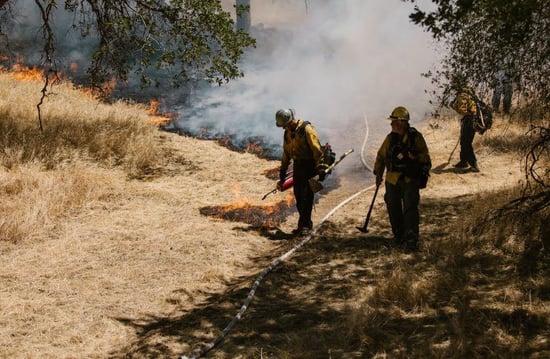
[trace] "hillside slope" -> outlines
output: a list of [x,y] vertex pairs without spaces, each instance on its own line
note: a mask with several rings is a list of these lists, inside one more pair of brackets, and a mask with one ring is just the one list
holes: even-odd
[[[99,189],[101,196],[53,226],[53,230],[31,241],[1,244],[2,280],[0,356],[16,358],[36,357],[47,358],[168,357],[190,353],[216,336],[236,314],[258,274],[273,261],[300,241],[287,235],[297,222],[295,213],[278,225],[264,228],[249,217],[268,205],[274,207],[291,196],[290,192],[273,194],[265,202],[259,199],[274,186],[274,181],[263,173],[278,166],[278,162],[228,150],[212,142],[159,131],[157,139],[165,150],[168,165],[153,170],[148,177],[129,180],[123,171],[116,169],[97,170],[106,188]],[[377,353],[415,357],[437,353],[443,355],[455,345],[449,337],[465,327],[454,323],[479,314],[470,297],[459,303],[447,292],[440,271],[450,267],[433,257],[443,253],[442,242],[455,240],[456,229],[475,196],[515,185],[522,177],[519,159],[514,153],[495,152],[476,138],[481,173],[458,173],[445,164],[458,138],[458,122],[452,121],[424,124],[423,129],[435,167],[427,189],[422,191],[422,251],[408,255],[385,245],[391,234],[380,190],[367,236],[354,228],[362,223],[373,194],[368,190],[338,210],[321,228],[316,236],[264,280],[244,317],[223,343],[208,355],[218,358],[273,358],[370,357]],[[499,342],[495,354],[523,347],[528,355],[548,354],[548,296],[517,320],[538,320],[539,333],[530,338],[513,338],[515,314],[504,308],[500,315],[510,314],[511,326],[489,336]],[[322,192],[314,210],[315,225],[332,209],[357,191],[358,186],[336,170],[327,184],[335,189]],[[513,309],[526,303],[518,282],[486,289],[486,298],[498,298],[494,308],[507,304]],[[392,297],[389,281],[397,288],[408,287],[409,293],[394,294],[399,298],[410,298],[409,311],[395,317],[396,306],[382,301]],[[233,222],[202,214],[205,210],[227,205],[243,209]],[[371,312],[359,309],[373,293],[378,293],[380,307],[388,308],[383,316],[370,302]],[[485,136],[501,136],[512,129],[504,124]],[[504,273],[490,275],[499,283],[507,282]],[[426,283],[440,279],[437,293]],[[480,344],[470,343],[471,349],[487,348],[487,341]],[[494,268],[505,267],[494,255]],[[415,295],[428,303],[419,307]],[[379,332],[361,333],[367,326]],[[365,169],[366,187],[371,176]],[[411,282],[419,292],[411,294]],[[415,348],[415,342],[430,349]],[[477,302],[485,310],[491,305]],[[463,289],[474,284],[464,281]],[[435,313],[436,301],[442,307]],[[467,270],[458,266],[454,272]],[[469,311],[460,312],[468,304]]]

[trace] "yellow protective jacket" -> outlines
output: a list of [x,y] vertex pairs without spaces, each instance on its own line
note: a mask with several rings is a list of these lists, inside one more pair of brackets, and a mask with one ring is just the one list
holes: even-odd
[[[387,171],[385,181],[395,186],[402,175],[407,183],[411,181],[410,177],[403,174],[407,169],[400,168],[400,169],[390,168],[389,162],[390,162],[394,145],[391,140],[395,137],[400,135],[394,133],[390,133],[386,137],[378,151],[374,167],[374,175],[382,175],[387,168]],[[421,133],[413,128],[409,128],[400,140],[403,147],[408,147],[409,136],[413,136],[413,142],[410,150],[414,152],[415,160],[411,160],[409,165],[422,167],[426,166],[431,169],[431,161],[427,145]],[[414,131],[414,135],[410,133]]]
[[453,104],[453,109],[458,113],[463,116],[468,115],[476,115],[477,109],[476,103],[470,94],[465,91],[461,91],[457,96]]
[[285,130],[284,136],[283,153],[281,161],[281,171],[285,171],[287,170],[291,160],[304,160],[313,159],[317,168],[322,163],[323,159],[323,153],[316,129],[310,124],[299,118],[297,126],[295,131]]

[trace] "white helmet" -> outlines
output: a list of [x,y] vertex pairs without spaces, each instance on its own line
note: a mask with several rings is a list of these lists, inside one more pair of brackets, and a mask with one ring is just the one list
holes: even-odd
[[285,127],[294,117],[294,110],[292,109],[281,109],[277,111],[275,116],[276,120],[276,126],[279,127]]

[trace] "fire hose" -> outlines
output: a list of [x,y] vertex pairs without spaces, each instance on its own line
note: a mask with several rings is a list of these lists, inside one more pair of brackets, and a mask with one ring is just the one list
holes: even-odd
[[[312,239],[327,219],[343,206],[351,201],[363,193],[375,187],[375,185],[372,185],[357,192],[340,203],[325,215],[321,220],[304,239],[291,249],[272,262],[257,276],[243,304],[238,312],[235,316],[216,338],[201,348],[195,351],[195,353],[190,356],[183,355],[178,358],[181,359],[196,359],[202,357],[222,341],[240,319],[248,308],[256,291],[264,277]],[[354,150],[352,148],[336,162],[331,166],[333,167],[346,156]],[[368,122],[367,124],[367,137],[368,135]],[[277,192],[276,188],[273,192]]]
[[343,206],[357,197],[361,194],[371,189],[376,186],[372,185],[363,189],[349,197],[340,203],[329,212],[325,216],[312,230],[303,240],[290,250],[275,260],[259,274],[255,281],[238,313],[214,340],[199,350],[198,350],[196,354],[191,356],[180,356],[180,359],[193,359],[200,358],[222,341],[236,323],[240,320],[247,309],[260,283],[267,274],[283,262],[301,247],[311,240],[323,224],[329,218],[338,210]]

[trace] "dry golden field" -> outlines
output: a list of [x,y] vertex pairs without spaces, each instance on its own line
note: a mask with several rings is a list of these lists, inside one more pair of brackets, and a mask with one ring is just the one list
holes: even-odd
[[[67,83],[54,86],[42,109],[44,132],[39,131],[36,110],[41,83],[0,72],[0,264],[0,358],[173,358],[191,354],[216,338],[237,314],[259,274],[302,240],[287,235],[296,223],[296,214],[283,212],[291,192],[277,193],[262,201],[261,196],[274,187],[274,180],[264,174],[277,167],[279,162],[233,151],[215,143],[157,130],[145,105],[123,103],[103,104]],[[520,194],[518,185],[523,179],[520,150],[524,143],[523,127],[514,122],[498,117],[494,128],[474,142],[481,169],[481,173],[458,173],[447,162],[458,138],[458,120],[431,120],[419,125],[430,148],[434,169],[427,188],[421,192],[421,250],[410,254],[389,246],[391,234],[383,200],[383,189],[378,193],[367,235],[358,232],[372,198],[371,175],[360,169],[352,173],[336,169],[317,198],[313,220],[320,230],[305,244],[263,278],[241,319],[206,358],[550,358],[550,295],[548,211],[530,215],[491,216],[494,210]],[[207,215],[210,208],[233,214],[232,221]],[[321,222],[332,209],[364,188],[363,192]],[[383,139],[377,138],[370,147],[376,148]],[[345,161],[359,161],[357,154]],[[459,157],[457,148],[451,163]],[[365,156],[372,162],[372,151]]]

